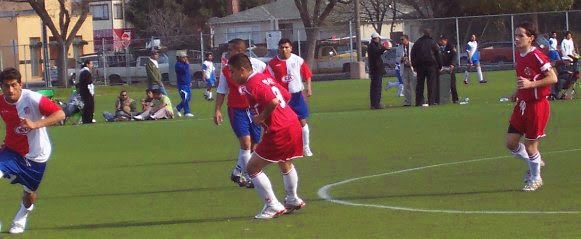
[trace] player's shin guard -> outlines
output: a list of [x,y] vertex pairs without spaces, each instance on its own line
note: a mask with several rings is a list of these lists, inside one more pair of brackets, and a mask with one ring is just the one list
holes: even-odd
[[298,174],[293,164],[293,167],[287,172],[283,174],[283,179],[286,199],[294,199],[298,198],[297,192],[298,186]]
[[517,147],[517,148],[512,151],[512,154],[518,158],[524,160],[528,165],[529,157],[529,156],[527,152],[526,151],[524,144],[520,143],[519,143]]
[[275,205],[279,203],[273,191],[271,183],[269,179],[266,174],[261,171],[255,175],[250,175],[252,181],[254,185],[254,187],[259,196],[263,200],[266,205]]
[[480,66],[478,66],[477,68],[476,66],[478,77],[480,82],[484,81],[483,74]]
[[238,156],[237,163],[237,168],[240,168],[242,172],[246,172],[246,166],[251,157],[251,151],[249,150],[240,149]]
[[308,124],[305,124],[302,128],[303,144],[303,146],[309,146],[310,141],[309,143],[310,132]]
[[531,178],[536,180],[540,178],[541,162],[541,156],[540,152],[537,152],[537,154],[530,156],[528,161]]
[[469,72],[467,69],[464,74],[464,81],[467,82],[469,77]]

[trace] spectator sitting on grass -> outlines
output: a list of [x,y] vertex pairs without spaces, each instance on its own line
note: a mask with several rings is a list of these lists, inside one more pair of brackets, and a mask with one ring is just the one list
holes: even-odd
[[143,112],[147,111],[151,107],[153,99],[153,94],[151,89],[146,89],[146,98],[142,98],[141,101],[141,105],[142,107],[141,112]]
[[133,118],[139,120],[143,120],[150,119],[154,120],[165,119],[172,119],[174,115],[173,111],[173,107],[169,97],[161,93],[161,90],[157,89],[152,89],[153,97],[152,105],[149,109],[138,115]]
[[113,114],[109,112],[104,112],[103,115],[108,122],[121,121],[126,121],[131,120],[132,117],[138,114],[136,108],[136,101],[129,97],[127,91],[122,90],[115,104],[115,113]]

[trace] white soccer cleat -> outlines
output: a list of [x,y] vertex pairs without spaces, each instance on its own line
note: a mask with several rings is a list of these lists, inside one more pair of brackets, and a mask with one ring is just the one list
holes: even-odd
[[522,190],[522,191],[529,192],[535,191],[540,188],[543,184],[543,182],[542,178],[537,178],[539,179],[533,179],[526,183]]
[[194,117],[194,114],[190,113],[186,113],[185,116],[186,117]]
[[313,155],[313,154],[309,146],[304,146],[304,156],[308,157],[312,157]]
[[138,115],[133,117],[135,120],[144,120],[144,119],[141,115]]
[[289,214],[296,210],[299,210],[305,207],[306,205],[306,204],[302,199],[298,198],[293,198],[295,199],[285,199],[284,205],[286,210],[285,214]]
[[182,115],[180,111],[176,108],[175,107],[175,111],[178,113],[176,114],[178,117],[182,117]]
[[26,223],[26,218],[23,220],[19,220],[21,221],[17,223],[13,223],[10,228],[9,231],[10,234],[20,234],[24,232],[25,231]]
[[265,205],[261,212],[256,215],[255,218],[258,219],[270,219],[275,218],[287,212],[284,206],[278,202],[274,203],[276,204],[270,205]]

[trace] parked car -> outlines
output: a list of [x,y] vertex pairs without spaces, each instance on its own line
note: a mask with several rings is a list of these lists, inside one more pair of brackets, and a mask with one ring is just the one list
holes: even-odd
[[505,42],[486,42],[481,44],[479,48],[480,54],[480,60],[483,64],[486,63],[492,63],[503,64],[507,63],[511,64],[513,61],[513,57],[514,51],[513,46],[513,42],[507,41]]

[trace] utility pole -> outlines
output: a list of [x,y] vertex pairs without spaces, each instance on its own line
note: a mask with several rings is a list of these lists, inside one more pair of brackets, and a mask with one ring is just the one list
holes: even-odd
[[360,9],[360,5],[359,0],[354,0],[355,8],[354,6],[355,16],[356,33],[357,53],[357,62],[361,62],[362,61],[361,52],[362,54],[361,37],[361,32]]

